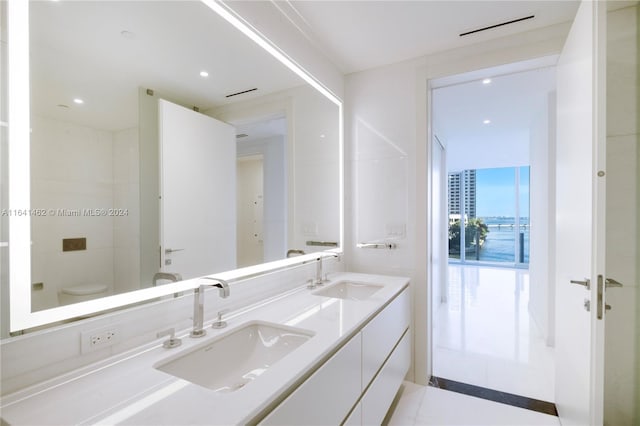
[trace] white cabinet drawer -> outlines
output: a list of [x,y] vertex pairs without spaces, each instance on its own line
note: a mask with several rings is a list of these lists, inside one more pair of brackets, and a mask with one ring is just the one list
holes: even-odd
[[362,404],[359,402],[355,407],[351,414],[349,416],[341,426],[361,426],[362,424]]
[[362,409],[362,425],[380,425],[386,414],[409,368],[411,360],[411,344],[410,333],[407,332],[371,384],[361,401]]
[[267,416],[260,424],[269,425],[337,425],[341,424],[361,394],[361,372],[360,368],[361,356],[361,334],[359,333],[343,347]]
[[409,290],[405,289],[401,294],[396,297],[393,301],[368,324],[362,329],[362,390],[364,390],[379,369],[410,323],[410,303]]

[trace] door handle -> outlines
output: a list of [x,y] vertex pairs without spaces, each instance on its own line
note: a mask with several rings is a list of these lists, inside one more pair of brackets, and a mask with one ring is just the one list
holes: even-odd
[[176,249],[168,248],[166,249],[165,250],[165,254],[169,254],[171,253],[186,250],[183,248]]
[[590,288],[590,279],[586,278],[585,277],[584,281],[576,280],[570,280],[570,283],[584,286],[588,291]]
[[605,278],[605,288],[616,287],[623,287],[623,285],[619,282],[616,280],[612,278]]

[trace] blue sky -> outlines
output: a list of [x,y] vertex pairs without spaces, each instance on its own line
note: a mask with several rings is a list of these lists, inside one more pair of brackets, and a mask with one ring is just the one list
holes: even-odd
[[[476,172],[476,215],[479,217],[496,216],[507,216],[511,217],[515,216],[515,168],[498,168],[494,169],[478,169]],[[521,216],[528,217],[529,203],[529,167],[520,167],[520,202]]]

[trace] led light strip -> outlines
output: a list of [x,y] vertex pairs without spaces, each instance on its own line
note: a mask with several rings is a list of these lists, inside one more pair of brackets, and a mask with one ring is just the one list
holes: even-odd
[[31,312],[30,284],[31,280],[30,257],[30,216],[26,213],[22,215],[16,215],[20,211],[27,212],[30,208],[30,145],[29,98],[29,2],[22,0],[10,0],[7,5],[8,31],[8,74],[10,83],[8,89],[8,139],[9,181],[8,186],[9,234],[9,252],[10,266],[9,271],[10,293],[10,327],[12,331],[21,329],[28,325],[25,321]]
[[314,78],[304,69],[285,54],[258,30],[229,9],[226,5],[215,0],[200,0],[224,19],[236,28],[269,53],[284,65],[321,93],[326,97],[339,106],[342,104],[341,100]]

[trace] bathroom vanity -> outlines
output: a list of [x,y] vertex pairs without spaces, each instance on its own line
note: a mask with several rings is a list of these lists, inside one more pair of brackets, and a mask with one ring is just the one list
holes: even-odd
[[410,302],[407,278],[337,272],[325,285],[310,289],[304,284],[260,303],[228,314],[226,328],[214,329],[206,322],[207,336],[200,338],[189,338],[187,329],[177,333],[183,344],[174,348],[165,348],[160,340],[6,396],[2,403],[2,421],[13,425],[50,424],[278,424],[380,424],[393,400],[410,365]]

